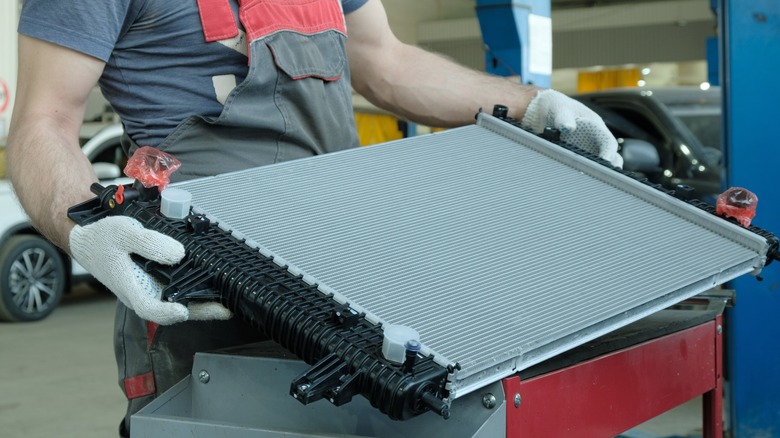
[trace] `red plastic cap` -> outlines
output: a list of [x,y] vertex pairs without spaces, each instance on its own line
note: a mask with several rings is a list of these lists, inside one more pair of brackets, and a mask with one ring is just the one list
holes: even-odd
[[125,174],[140,181],[147,188],[157,186],[160,191],[164,189],[170,181],[170,175],[181,166],[181,162],[171,155],[150,146],[143,146],[136,151],[129,160],[125,168]]
[[716,214],[730,218],[733,218],[745,227],[749,227],[753,218],[755,217],[758,200],[757,196],[748,190],[740,187],[734,187],[727,190],[718,196],[716,204]]

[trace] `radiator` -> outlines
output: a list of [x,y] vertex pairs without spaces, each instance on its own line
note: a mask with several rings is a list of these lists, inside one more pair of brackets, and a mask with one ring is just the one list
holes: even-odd
[[[134,216],[147,225],[187,242],[188,255],[206,247],[209,254],[189,257],[187,282],[177,273],[165,273],[173,285],[168,299],[185,299],[194,285],[204,285],[217,298],[314,367],[291,384],[291,394],[306,404],[323,397],[338,405],[360,393],[393,418],[404,419],[432,410],[446,417],[452,400],[741,275],[758,272],[777,252],[777,238],[761,229],[742,227],[715,215],[702,204],[684,200],[570,147],[564,147],[528,132],[510,122],[481,112],[475,125],[402,140],[179,183],[170,186],[192,194],[192,215],[183,221],[161,218],[155,206],[123,207],[121,213]],[[382,349],[384,331],[399,325],[419,341],[401,362],[388,360]],[[195,221],[218,230],[219,238],[197,237]],[[233,245],[242,249],[218,269],[212,264]],[[328,324],[327,334],[313,334],[315,324]],[[259,264],[282,273],[253,271]]]

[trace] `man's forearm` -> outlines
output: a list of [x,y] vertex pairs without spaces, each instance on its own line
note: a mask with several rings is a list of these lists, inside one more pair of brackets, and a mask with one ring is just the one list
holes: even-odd
[[42,118],[33,123],[23,120],[12,123],[7,149],[8,173],[18,197],[33,224],[42,234],[64,250],[69,251],[68,237],[73,225],[66,215],[68,207],[92,197],[88,187],[96,178],[87,159],[80,150],[77,135],[73,135],[72,128],[64,128],[61,121]]
[[538,88],[470,69],[437,55],[399,41],[390,29],[382,3],[378,0],[369,0],[364,6],[347,16],[347,27],[350,35],[347,45],[354,88],[375,105],[416,122],[434,126],[447,127],[473,123],[475,113],[481,108],[489,112],[495,104],[503,104],[510,108],[509,115],[518,119],[522,117],[530,101],[538,92]]
[[448,127],[473,123],[475,114],[480,107],[489,112],[495,104],[504,104],[510,108],[510,116],[521,119],[528,104],[538,91],[537,87],[521,85],[516,81],[469,69],[437,55],[409,45],[399,45],[389,59],[399,60],[391,74],[382,76],[386,79],[364,89],[368,99],[389,110],[410,120],[432,126]]
[[[79,133],[88,96],[103,71],[104,63],[100,60],[67,48],[19,34],[19,70],[16,99],[7,146],[7,164],[9,176],[20,200],[35,227],[55,244],[68,251],[68,237],[73,225],[67,217],[67,208],[90,197],[89,185],[96,179],[90,163],[81,150],[79,143]],[[51,65],[58,66],[56,75],[50,75]]]

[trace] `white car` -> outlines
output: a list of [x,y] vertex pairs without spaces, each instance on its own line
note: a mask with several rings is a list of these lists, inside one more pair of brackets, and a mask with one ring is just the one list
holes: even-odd
[[[35,321],[45,318],[55,309],[64,293],[70,291],[70,286],[78,281],[90,278],[84,269],[38,233],[33,227],[18,201],[8,180],[0,179],[0,242],[0,320],[11,321]],[[121,124],[109,124],[93,134],[85,133],[89,139],[83,144],[82,149],[92,163],[98,178],[107,183],[127,183],[129,179],[120,179],[126,159],[120,145],[120,140],[123,130]],[[87,125],[82,133],[89,129]]]

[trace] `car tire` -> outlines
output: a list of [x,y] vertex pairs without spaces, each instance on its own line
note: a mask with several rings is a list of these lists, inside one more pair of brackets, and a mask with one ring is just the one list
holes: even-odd
[[48,316],[60,302],[66,287],[65,263],[59,250],[48,241],[38,235],[17,235],[9,238],[0,249],[0,320],[19,322],[40,320]]

